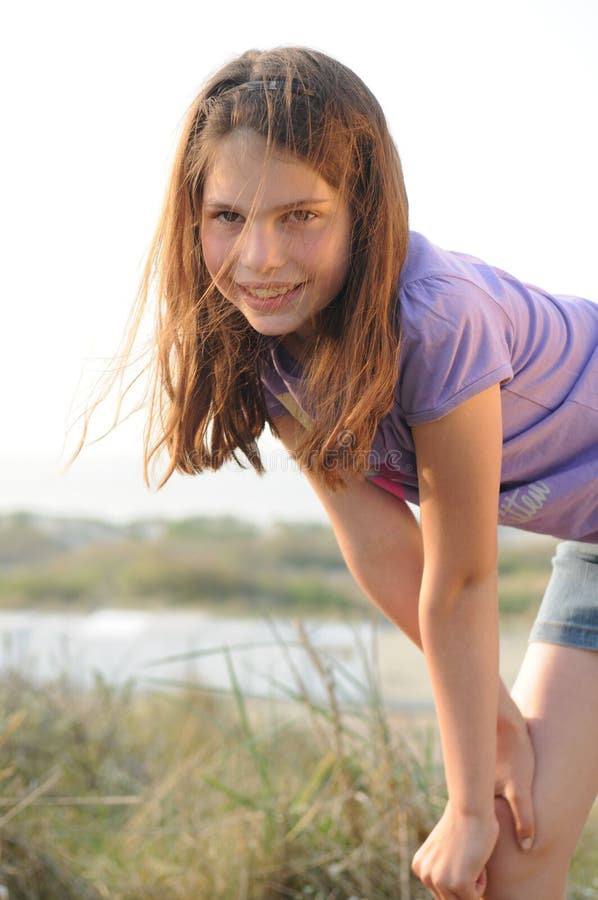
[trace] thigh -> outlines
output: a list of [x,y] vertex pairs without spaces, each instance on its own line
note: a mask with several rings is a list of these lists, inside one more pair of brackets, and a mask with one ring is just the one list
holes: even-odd
[[598,652],[561,645],[537,642],[530,644],[512,693],[529,725],[536,754],[535,793],[544,813],[569,825],[570,831],[562,835],[572,852],[598,792]]
[[520,898],[535,896],[562,898],[568,865],[598,791],[598,651],[541,642],[531,642],[512,693],[528,724],[536,756],[533,796],[536,819],[536,840],[534,850],[526,854],[519,850],[507,810],[503,809],[500,838],[488,868],[489,880],[488,898]]
[[567,540],[557,546],[551,577],[530,637],[530,644],[512,693],[528,724],[536,750],[537,762],[535,789],[540,807],[555,820],[566,816],[567,827],[563,834],[563,846],[569,843],[572,852],[598,789],[598,545]]

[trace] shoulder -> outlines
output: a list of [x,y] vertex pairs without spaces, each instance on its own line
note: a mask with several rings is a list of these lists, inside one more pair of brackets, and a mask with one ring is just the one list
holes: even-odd
[[498,271],[472,257],[439,249],[420,235],[412,232],[409,253],[400,280],[397,309],[401,345],[400,356],[400,373],[397,398],[410,425],[439,418],[465,400],[494,383],[509,381],[513,373],[511,364],[513,332]]
[[400,276],[397,309],[403,331],[419,330],[424,323],[431,327],[436,323],[443,322],[453,328],[456,322],[483,314],[486,318],[493,317],[505,328],[511,327],[509,289],[504,277],[504,273],[473,256],[459,252],[442,249],[417,232],[410,232],[409,251]]

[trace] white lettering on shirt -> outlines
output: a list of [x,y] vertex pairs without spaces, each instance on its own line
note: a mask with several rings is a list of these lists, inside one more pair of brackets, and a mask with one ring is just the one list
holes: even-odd
[[506,518],[520,522],[530,521],[544,506],[551,489],[547,483],[539,481],[524,489],[517,488],[501,499],[499,506],[499,518]]

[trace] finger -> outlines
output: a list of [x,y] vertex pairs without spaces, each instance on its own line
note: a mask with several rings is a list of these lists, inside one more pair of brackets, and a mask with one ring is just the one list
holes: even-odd
[[485,867],[482,872],[478,878],[475,883],[475,887],[478,893],[478,896],[482,897],[486,891],[487,885],[487,872]]
[[523,850],[527,851],[532,847],[535,834],[534,812],[532,799],[531,790],[519,794],[508,791],[505,792],[505,797],[510,807],[514,821],[517,840]]
[[424,886],[430,891],[435,900],[479,900],[480,895],[476,888],[470,885],[459,889],[452,889],[423,881]]
[[439,896],[444,900],[479,900],[480,895],[474,887],[470,887],[455,891],[447,891]]
[[421,855],[421,847],[413,857],[411,865],[411,870],[417,877],[421,879],[421,869],[420,865]]

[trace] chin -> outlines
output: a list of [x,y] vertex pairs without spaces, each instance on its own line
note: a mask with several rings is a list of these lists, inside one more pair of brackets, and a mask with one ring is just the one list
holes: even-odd
[[274,321],[274,316],[270,321],[265,317],[257,317],[244,314],[246,319],[253,328],[262,335],[276,337],[291,334],[301,327],[301,322],[279,322]]

